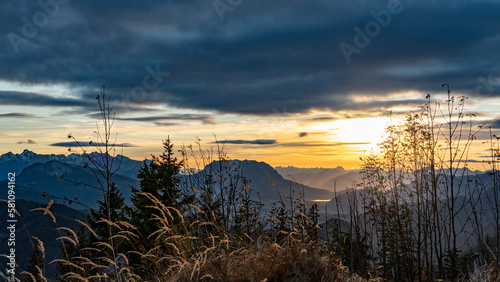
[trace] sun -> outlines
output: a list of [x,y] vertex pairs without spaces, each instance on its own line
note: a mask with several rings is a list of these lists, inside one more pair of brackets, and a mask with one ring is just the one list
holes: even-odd
[[[391,119],[387,117],[380,117],[378,118],[361,118],[340,120],[329,123],[330,128],[335,130],[337,141],[349,143],[371,143],[361,146],[364,147],[372,148],[383,141],[383,134]],[[353,144],[353,145],[358,147],[361,145]]]

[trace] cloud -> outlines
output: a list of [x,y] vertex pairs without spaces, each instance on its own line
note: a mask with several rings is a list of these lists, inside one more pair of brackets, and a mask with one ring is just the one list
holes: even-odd
[[500,119],[494,119],[490,121],[487,124],[487,126],[491,126],[492,129],[500,129]]
[[154,122],[155,125],[160,126],[171,126],[178,125],[178,123],[174,123],[162,122]]
[[18,141],[17,144],[29,144],[27,145],[37,144],[37,142],[31,139],[27,139],[26,141]]
[[[57,115],[85,114],[91,117],[100,117],[100,113],[91,113],[98,110],[98,105],[95,98],[95,93],[99,93],[99,88],[95,88],[92,92],[92,94],[83,94],[77,91],[76,90],[75,97],[68,98],[54,97],[48,95],[31,92],[13,91],[4,91],[0,90],[0,105],[6,105],[44,107],[57,107],[65,109],[65,110],[58,112]],[[124,101],[119,99],[114,99],[110,101],[113,103],[113,110],[118,114],[122,114],[132,112],[154,112],[158,110],[152,109],[147,107],[124,103]],[[35,115],[20,113],[1,114],[0,117],[12,117],[27,118],[36,117]]]
[[[91,103],[78,99],[70,98],[56,98],[48,95],[44,95],[36,93],[31,92],[9,91],[0,91],[0,104],[5,105],[12,105],[35,106],[51,106],[56,107],[85,106],[89,106]],[[92,103],[92,106],[95,106],[95,103]]]
[[291,147],[335,147],[339,146],[358,145],[368,145],[372,143],[368,142],[343,142],[323,143],[318,143],[310,142],[312,143],[304,142],[290,142],[288,143],[281,143],[277,144],[280,146]]
[[[81,147],[79,146],[85,147],[89,147],[102,146],[105,144],[94,142],[96,143],[82,142],[78,142],[72,141],[70,142],[61,142],[50,144],[50,146],[59,147]],[[117,147],[136,147],[138,146],[128,143],[118,143],[114,145]]]
[[5,114],[0,114],[0,118],[37,118],[37,116],[31,114],[23,113],[7,113]]
[[309,134],[306,132],[300,132],[299,134],[299,138],[300,136],[301,138],[306,136]]
[[331,116],[322,116],[318,117],[315,117],[306,119],[301,122],[305,123],[324,122],[328,122],[338,120],[339,118]]
[[481,163],[485,165],[487,165],[493,163],[500,163],[500,159],[497,158],[497,159],[492,160],[491,157],[485,156],[480,156],[480,158],[490,158],[486,160],[477,160],[475,159],[467,160],[468,163]]
[[[103,82],[108,86],[109,95],[121,111],[132,111],[153,105],[168,105],[180,108],[252,115],[275,115],[272,109],[286,107],[288,113],[307,113],[313,110],[341,111],[358,110],[368,112],[379,111],[398,105],[416,106],[427,93],[443,93],[442,82],[449,82],[453,92],[483,96],[500,96],[499,74],[497,63],[500,59],[496,46],[500,44],[500,30],[491,27],[500,26],[500,3],[493,1],[464,2],[448,0],[430,4],[401,0],[402,13],[392,15],[390,23],[364,47],[347,62],[339,46],[343,41],[354,46],[355,26],[363,30],[367,23],[374,20],[371,12],[386,9],[387,1],[346,1],[339,5],[336,1],[320,0],[313,3],[301,1],[248,1],[225,14],[224,22],[220,20],[210,1],[123,2],[118,6],[111,0],[96,2],[76,1],[62,6],[56,15],[15,51],[7,38],[0,43],[0,80],[42,84],[65,84],[72,90],[72,97],[64,98],[36,93],[0,92],[0,105],[20,105],[95,108],[94,98]],[[32,21],[34,13],[42,10],[37,1],[20,0],[0,7],[0,34],[23,36],[23,16]],[[395,98],[394,94],[410,92],[423,94],[413,99]],[[380,100],[359,103],[356,97],[376,95]]]
[[267,139],[258,139],[256,140],[234,140],[216,141],[212,143],[215,144],[226,144],[249,145],[272,145],[277,143],[277,140]]
[[[172,120],[189,120],[202,121],[203,123],[212,124],[214,123],[212,115],[207,115],[185,114],[171,114],[173,115],[153,116],[137,117],[121,118],[119,117],[115,119],[117,120],[130,121],[137,121],[142,122],[155,121],[155,124],[158,124],[157,121]],[[169,124],[172,125],[174,124]]]

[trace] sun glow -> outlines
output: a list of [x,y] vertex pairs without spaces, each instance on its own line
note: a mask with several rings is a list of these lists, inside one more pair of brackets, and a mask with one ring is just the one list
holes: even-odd
[[[389,117],[382,117],[378,118],[362,118],[341,120],[332,122],[330,125],[336,132],[336,136],[340,142],[353,143],[371,143],[361,146],[364,147],[373,148],[379,143],[383,141],[383,134],[390,121]],[[353,144],[353,145],[358,147],[361,145]]]

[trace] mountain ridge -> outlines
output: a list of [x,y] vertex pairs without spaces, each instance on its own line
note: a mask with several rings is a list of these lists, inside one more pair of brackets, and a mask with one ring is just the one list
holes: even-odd
[[[283,195],[288,195],[292,189],[296,193],[304,192],[306,200],[313,200],[325,198],[329,198],[334,195],[328,190],[308,186],[294,181],[285,179],[278,171],[268,164],[264,162],[252,160],[237,160],[219,161],[215,161],[205,166],[204,169],[192,176],[185,176],[188,178],[195,177],[200,174],[209,175],[211,174],[216,175],[220,174],[221,168],[224,173],[230,170],[234,173],[241,169],[242,176],[249,180],[248,186],[257,194],[264,199],[278,200]],[[220,176],[216,178],[221,178]]]
[[347,170],[340,166],[333,168],[300,168],[291,166],[285,167],[278,166],[275,169],[286,179],[298,182],[307,185],[330,191],[339,190],[343,190],[351,187],[350,184],[351,181],[357,181],[360,179],[359,170]]
[[[99,184],[95,176],[89,169],[85,169],[83,166],[61,162],[56,160],[52,160],[44,163],[36,163],[24,168],[16,178],[16,184],[23,187],[27,187],[35,193],[38,192],[40,197],[55,198],[54,201],[59,203],[64,202],[80,202],[86,206],[93,208],[97,208],[97,200],[102,199],[102,191],[99,190]],[[137,179],[118,174],[114,174],[113,180],[126,199],[126,203],[130,204],[131,189],[130,186],[136,186],[140,185]],[[31,197],[31,200],[36,200],[36,198]]]
[[[96,201],[102,199],[102,191],[89,187],[99,185],[93,173],[84,165],[88,161],[86,156],[76,154],[64,155],[49,155],[37,154],[25,149],[21,154],[6,153],[0,156],[0,169],[14,168],[17,176],[17,183],[20,187],[20,197],[30,200],[36,200],[44,202],[51,196],[57,203],[74,203],[79,201],[86,206],[93,208],[97,207]],[[307,200],[324,199],[330,198],[334,195],[330,191],[294,181],[286,179],[274,168],[265,162],[252,160],[235,160],[225,161],[215,161],[207,165],[195,174],[215,174],[218,167],[227,166],[240,169],[243,175],[248,181],[248,185],[253,191],[255,196],[276,200],[291,193],[297,196],[304,191]],[[131,187],[139,187],[139,182],[137,178],[137,172],[144,163],[132,160],[127,157],[119,155],[115,158],[123,160],[126,165],[126,169],[122,168],[114,175],[113,180],[126,198],[126,202],[130,205]],[[101,158],[100,154],[94,152],[88,155],[94,158]],[[181,179],[185,180],[194,177],[181,174]]]
[[[13,172],[17,174],[21,173],[22,169],[36,163],[43,163],[54,160],[65,163],[79,165],[83,165],[88,162],[88,158],[85,155],[73,153],[68,155],[60,154],[38,154],[27,149],[24,149],[22,153],[15,154],[10,152],[0,155],[0,180],[6,180],[8,172]],[[142,165],[144,161],[137,161],[123,155],[118,155],[113,158],[119,166],[117,173],[125,175],[135,174]],[[88,155],[92,158],[97,159],[100,154],[101,153],[93,152]]]

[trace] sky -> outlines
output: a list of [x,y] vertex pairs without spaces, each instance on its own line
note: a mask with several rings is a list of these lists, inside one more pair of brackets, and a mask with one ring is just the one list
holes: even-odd
[[[169,137],[177,147],[193,144],[199,139],[205,149],[224,142],[229,158],[265,161],[274,166],[335,167],[357,168],[360,157],[381,141],[390,110],[395,123],[406,114],[418,111],[428,93],[441,104],[446,100],[446,82],[455,96],[467,96],[466,110],[475,114],[475,122],[500,130],[500,1],[371,1],[227,0],[137,1],[5,0],[0,7],[0,123],[2,131],[0,153],[19,153],[26,149],[41,153],[67,153],[69,132],[80,140],[90,140],[96,127],[98,106],[95,99],[103,87],[116,112],[114,128],[119,143],[123,143],[123,154],[139,160],[162,152],[162,140]],[[477,149],[472,157],[479,161],[485,150]],[[479,136],[478,143],[488,139],[485,133]]]

